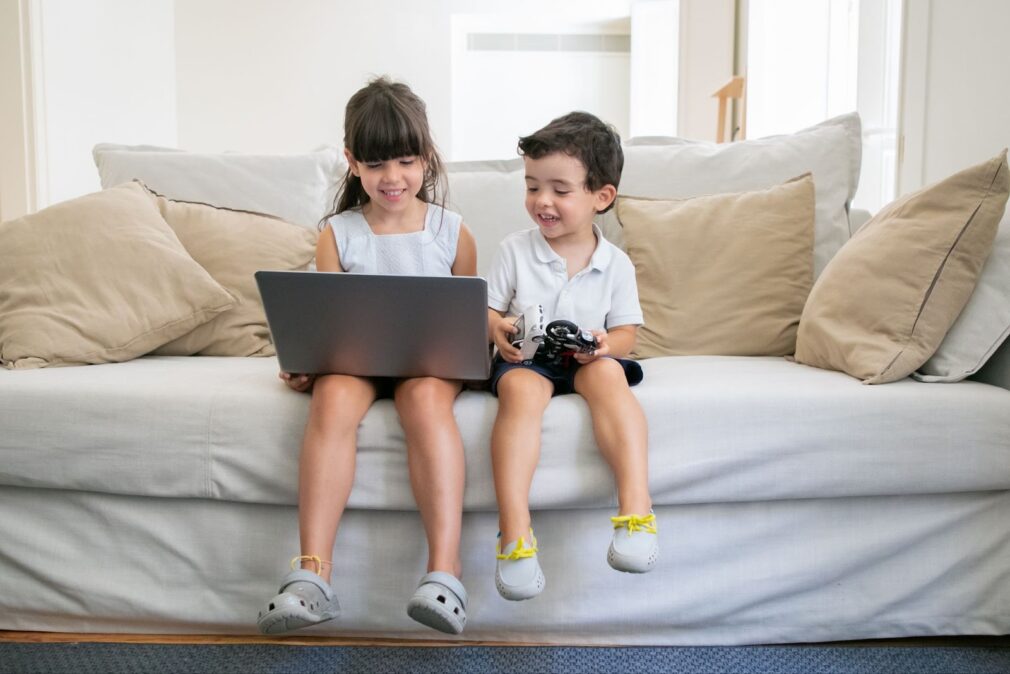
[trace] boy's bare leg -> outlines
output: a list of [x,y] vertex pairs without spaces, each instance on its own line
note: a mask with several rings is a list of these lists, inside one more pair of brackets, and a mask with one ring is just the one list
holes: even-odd
[[498,381],[497,388],[499,407],[493,429],[491,443],[494,479],[498,505],[502,547],[527,535],[531,524],[529,505],[529,493],[533,475],[539,459],[543,414],[553,394],[553,384],[540,374],[526,369],[513,369],[505,373]]
[[[328,562],[331,558],[336,532],[353,483],[356,460],[356,434],[360,423],[376,396],[374,384],[368,379],[344,375],[325,375],[317,378],[313,387],[311,406],[302,446],[299,464],[299,524],[302,555],[316,555]],[[331,567],[325,564],[318,572],[329,583]],[[316,571],[314,563],[304,560],[301,567]]]
[[619,514],[648,514],[652,506],[648,485],[647,423],[643,410],[629,387],[621,365],[613,359],[601,358],[581,367],[575,376],[575,390],[586,399],[592,416],[595,437],[601,453],[613,471],[618,492]]
[[429,555],[427,571],[444,571],[460,578],[461,566],[459,553],[465,473],[465,455],[461,436],[453,414],[453,404],[461,389],[461,383],[429,377],[406,379],[397,385],[394,402],[406,435],[410,481],[426,533]]

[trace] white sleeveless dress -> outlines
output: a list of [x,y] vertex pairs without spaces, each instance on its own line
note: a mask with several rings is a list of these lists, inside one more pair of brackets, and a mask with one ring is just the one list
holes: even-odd
[[458,214],[428,203],[423,230],[404,234],[375,235],[359,209],[354,209],[332,216],[326,224],[333,230],[342,269],[346,272],[372,274],[430,276],[448,276],[452,274],[452,266],[455,260],[462,217]]

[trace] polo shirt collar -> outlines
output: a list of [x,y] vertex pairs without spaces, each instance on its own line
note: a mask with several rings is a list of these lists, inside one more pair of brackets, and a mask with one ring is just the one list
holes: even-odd
[[[593,222],[593,231],[597,238],[597,244],[588,264],[590,268],[602,271],[606,269],[612,258],[613,254],[610,246],[606,244],[602,231],[597,224]],[[533,229],[533,247],[538,260],[543,263],[550,263],[562,259],[550,246],[538,227]]]

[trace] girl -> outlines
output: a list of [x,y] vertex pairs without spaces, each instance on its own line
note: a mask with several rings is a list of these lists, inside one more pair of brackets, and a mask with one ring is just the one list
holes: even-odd
[[[464,451],[452,407],[462,383],[427,377],[396,381],[343,375],[312,376],[281,373],[281,377],[294,391],[312,390],[312,400],[299,463],[299,518],[301,554],[291,562],[302,566],[283,577],[278,594],[261,610],[257,623],[262,632],[276,634],[336,618],[340,607],[329,583],[335,534],[353,483],[357,428],[375,398],[391,394],[405,433],[411,484],[426,533],[429,553],[428,570],[406,607],[410,618],[442,632],[459,634],[465,626],[467,594],[459,579],[461,568],[459,553],[464,479]],[[457,214],[433,203],[443,175],[442,164],[428,127],[424,103],[404,84],[379,77],[353,95],[346,107],[344,145],[349,167],[335,201],[334,212],[322,221],[315,262],[319,271],[417,275],[476,275],[475,239]]]

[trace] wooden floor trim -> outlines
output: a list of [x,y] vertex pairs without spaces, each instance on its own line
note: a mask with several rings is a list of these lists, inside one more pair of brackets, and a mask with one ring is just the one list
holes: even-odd
[[[0,643],[100,643],[218,645],[225,644],[268,644],[298,646],[436,647],[490,646],[509,647],[545,647],[571,645],[518,642],[402,639],[396,638],[361,638],[310,636],[301,635],[278,637],[255,635],[183,635],[161,634],[83,633],[24,631],[0,630]],[[815,644],[784,644],[797,647],[820,645],[851,647],[911,646],[920,647],[937,647],[946,646],[1010,648],[1010,636],[966,636],[887,639],[834,642]]]

